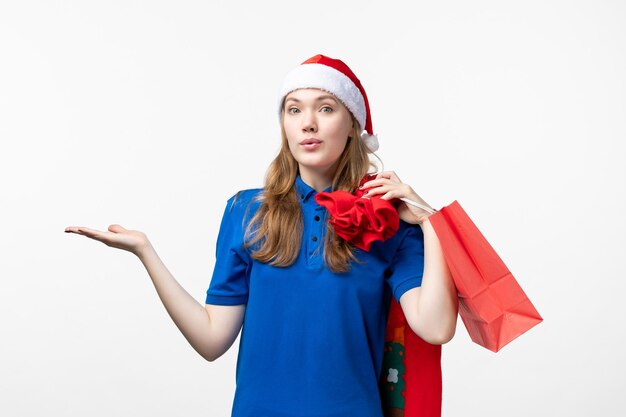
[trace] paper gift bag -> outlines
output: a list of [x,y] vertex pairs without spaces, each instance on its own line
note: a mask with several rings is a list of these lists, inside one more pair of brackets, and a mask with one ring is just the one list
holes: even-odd
[[445,258],[458,292],[459,302],[459,314],[473,341],[495,352],[543,320],[509,270],[457,201],[454,202],[428,217],[438,237]]

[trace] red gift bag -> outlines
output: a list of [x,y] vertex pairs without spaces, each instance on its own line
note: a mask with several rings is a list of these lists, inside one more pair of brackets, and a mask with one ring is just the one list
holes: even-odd
[[446,261],[458,292],[459,302],[459,314],[473,341],[495,352],[543,320],[509,270],[456,200],[451,204],[428,217],[437,235]]
[[379,389],[384,417],[440,417],[442,401],[442,381],[441,358],[442,346],[429,344],[415,334],[408,324],[404,315],[400,304],[392,296],[387,323],[382,368],[379,383]]
[[[451,272],[459,297],[459,313],[473,341],[496,352],[512,340],[543,320],[539,315],[508,269],[458,203],[455,201],[450,205],[431,215],[429,219],[439,239],[446,262]],[[415,334],[409,326],[398,302],[392,297],[388,316],[382,367],[379,383],[379,391],[385,417],[440,417],[442,396],[441,345],[431,345]],[[364,190],[358,190],[353,194],[339,191],[316,194],[316,201],[327,208],[331,216],[330,222],[338,235],[367,251],[374,240],[385,240],[397,230],[398,216],[391,201],[382,200],[377,196],[370,199],[362,199]],[[402,197],[405,202],[433,213],[432,209]],[[361,184],[370,178],[365,177]]]

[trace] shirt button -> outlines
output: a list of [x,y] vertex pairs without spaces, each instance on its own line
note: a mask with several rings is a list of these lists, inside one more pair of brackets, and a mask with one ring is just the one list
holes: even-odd
[[320,218],[317,214],[314,218],[315,221],[319,221],[320,219]]
[[318,238],[316,236],[312,236],[312,239],[314,242],[317,241]]
[[304,195],[302,194],[300,194],[300,198],[303,199],[304,199]]

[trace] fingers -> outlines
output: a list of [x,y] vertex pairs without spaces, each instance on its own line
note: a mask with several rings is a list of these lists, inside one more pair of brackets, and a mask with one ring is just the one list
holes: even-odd
[[129,231],[120,225],[117,224],[113,224],[108,227],[109,232],[110,231],[116,233],[122,233],[127,232]]
[[80,234],[89,237],[95,237],[103,233],[97,230],[84,227],[72,226],[65,228],[65,233],[71,233]]
[[[405,199],[418,201],[428,207],[428,204],[407,184],[403,183],[394,171],[385,171],[377,174],[374,179],[366,182],[359,188],[368,190],[363,194],[362,198],[369,198],[374,195],[379,195],[382,200]],[[414,205],[410,205],[404,202],[397,208],[401,219],[409,223],[422,223],[430,213],[421,208],[414,208]]]
[[82,227],[72,226],[67,226],[64,231],[67,233],[75,233],[80,234],[87,228]]
[[[114,244],[116,234],[109,231],[101,231],[84,227],[69,227],[65,229],[66,232],[70,232],[82,235],[89,238],[103,243],[108,246],[113,246]],[[114,230],[120,230],[117,228],[113,227]],[[118,225],[119,228],[123,229],[122,227]],[[109,230],[111,230],[111,226],[109,226]]]
[[374,195],[380,195],[382,194],[381,198],[387,200],[389,199],[405,197],[411,195],[412,189],[406,184],[401,184],[394,183],[392,184],[383,185],[370,189],[362,196],[366,197],[370,197]]
[[84,227],[72,226],[66,228],[64,232],[79,234],[101,242],[108,246],[129,251],[136,254],[138,250],[147,247],[149,241],[143,232],[135,230],[128,230],[117,224],[111,224],[106,231],[101,231]]
[[[101,235],[105,233],[101,231],[84,227],[74,226],[67,226],[64,231],[67,233],[73,233],[86,235],[91,236]],[[116,224],[113,224],[108,227],[108,231],[116,233],[124,233],[129,231],[120,225]]]
[[363,194],[363,197],[370,197],[374,195],[380,195],[380,199],[389,200],[396,198],[408,197],[413,195],[414,191],[409,185],[402,182],[394,171],[384,171],[377,174],[375,179],[365,182],[361,187],[361,189],[368,189],[366,193]]
[[[85,227],[67,227],[65,230],[66,233],[73,233],[78,234],[97,240],[105,242],[107,235],[111,235],[109,233],[98,230]],[[110,226],[108,231],[113,231]],[[117,226],[123,230],[126,230],[120,226]],[[116,230],[120,230],[121,229],[113,228]]]
[[366,182],[359,188],[364,189],[377,186],[384,184],[395,183],[402,183],[397,174],[393,171],[385,171],[377,174],[375,179]]
[[389,179],[395,182],[401,182],[401,181],[395,172],[396,171],[384,171],[382,172],[381,172],[376,175],[376,179],[383,178]]

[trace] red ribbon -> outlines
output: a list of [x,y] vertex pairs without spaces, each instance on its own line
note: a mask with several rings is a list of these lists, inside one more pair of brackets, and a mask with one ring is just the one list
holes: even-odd
[[[378,240],[383,241],[394,235],[399,227],[399,217],[396,207],[397,199],[387,200],[380,199],[383,194],[367,197],[362,197],[364,193],[372,187],[362,190],[358,188],[354,194],[341,190],[330,192],[320,192],[315,195],[316,202],[327,209],[330,215],[329,222],[334,228],[336,234],[362,250],[369,251],[371,243]],[[374,179],[376,175],[367,175],[359,182],[359,187],[366,182]]]

